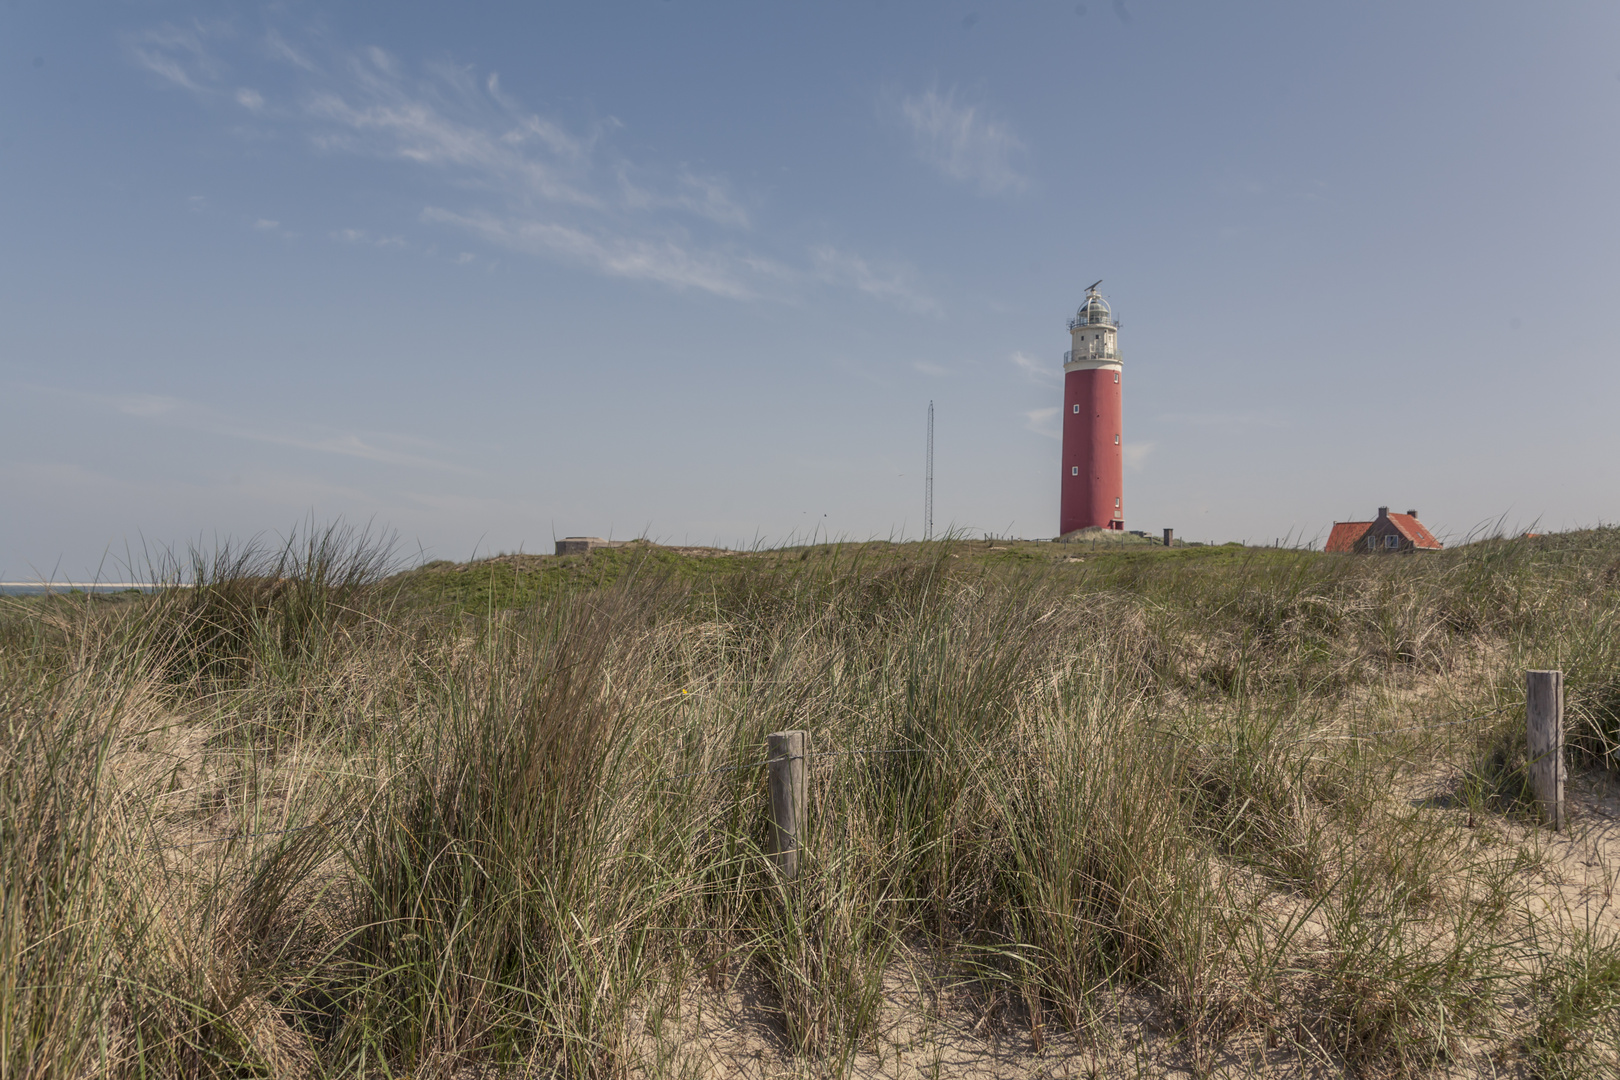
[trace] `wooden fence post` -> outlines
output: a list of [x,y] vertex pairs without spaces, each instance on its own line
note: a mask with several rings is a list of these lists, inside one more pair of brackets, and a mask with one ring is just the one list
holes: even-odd
[[1545,817],[1556,830],[1563,831],[1565,816],[1564,791],[1567,774],[1564,749],[1562,672],[1554,670],[1526,672],[1527,743],[1531,786]]
[[801,730],[771,733],[767,737],[768,781],[772,809],[771,854],[784,879],[793,880],[798,875],[807,814],[807,766],[808,732]]

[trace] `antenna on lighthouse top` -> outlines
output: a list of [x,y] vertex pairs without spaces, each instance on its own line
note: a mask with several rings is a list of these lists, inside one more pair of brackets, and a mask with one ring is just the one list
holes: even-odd
[[1086,289],[1087,293],[1094,293],[1103,279],[1099,279]]

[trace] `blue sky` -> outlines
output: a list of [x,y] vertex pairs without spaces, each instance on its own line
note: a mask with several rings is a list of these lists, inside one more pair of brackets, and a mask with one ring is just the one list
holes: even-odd
[[1616,299],[1620,289],[1620,6],[1611,4],[983,3],[629,3],[63,4],[16,0],[0,9],[0,506],[0,578],[82,575],[131,548],[284,531],[303,518],[372,521],[436,558],[549,547],[555,535],[596,534],[724,544],[920,533],[925,408],[937,402],[936,523],[1037,538],[1056,529],[1063,323],[1097,277],[1123,323],[1127,526],[1203,539],[1322,538],[1333,520],[1410,507],[1452,539],[1490,522],[1560,528],[1620,518]]

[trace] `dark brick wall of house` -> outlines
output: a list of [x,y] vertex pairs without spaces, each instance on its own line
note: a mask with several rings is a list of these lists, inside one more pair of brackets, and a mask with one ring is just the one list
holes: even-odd
[[[1381,553],[1398,553],[1411,552],[1415,550],[1413,543],[1403,535],[1389,519],[1381,515],[1371,526],[1361,542],[1365,551],[1370,540],[1374,546],[1371,550]],[[1389,546],[1388,537],[1395,537],[1395,546]]]

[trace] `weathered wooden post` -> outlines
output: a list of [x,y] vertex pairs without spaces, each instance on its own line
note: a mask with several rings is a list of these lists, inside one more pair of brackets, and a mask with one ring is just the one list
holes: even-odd
[[1173,544],[1174,529],[1166,527],[1163,531],[1163,546],[1170,548]]
[[799,872],[808,809],[806,756],[808,745],[808,732],[801,730],[771,733],[767,737],[768,781],[772,813],[771,854],[785,880],[793,880]]
[[1564,745],[1562,672],[1556,670],[1526,671],[1527,743],[1531,786],[1545,817],[1556,830],[1563,831],[1565,816],[1564,791],[1567,774]]

